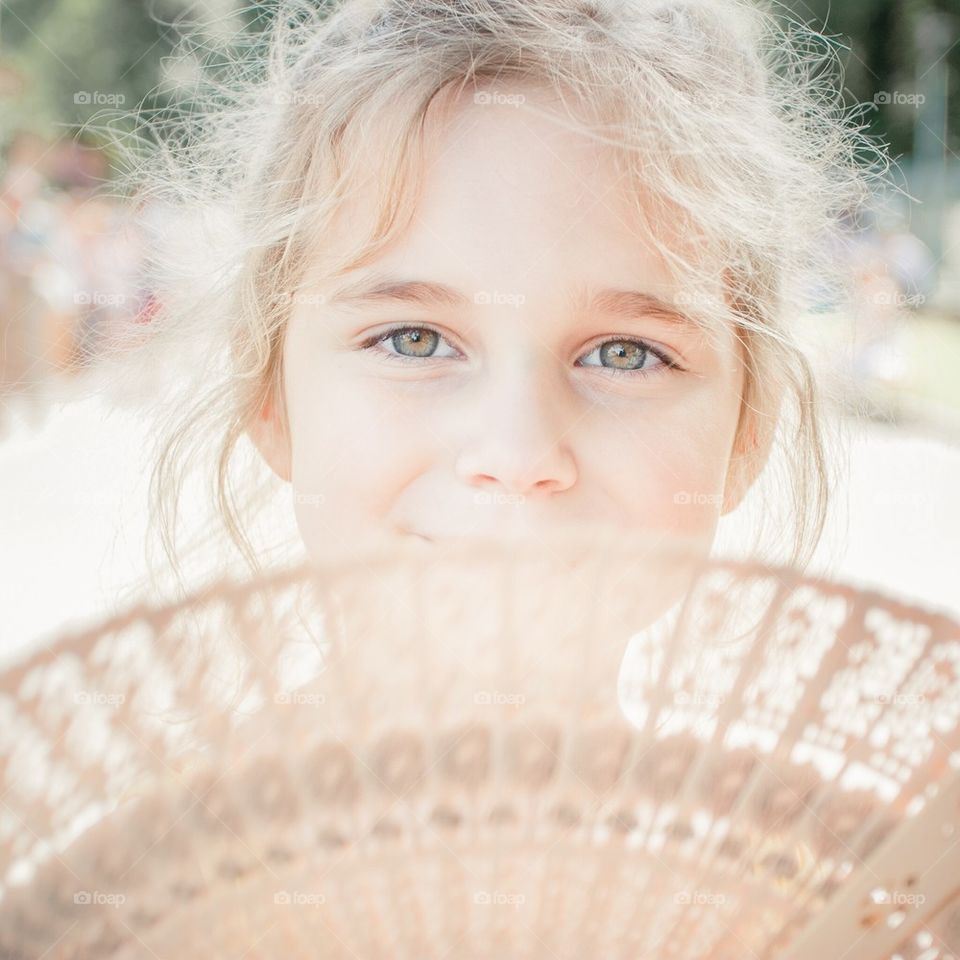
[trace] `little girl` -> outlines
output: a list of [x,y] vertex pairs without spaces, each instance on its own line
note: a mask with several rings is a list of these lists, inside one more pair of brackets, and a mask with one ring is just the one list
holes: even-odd
[[184,215],[178,234],[197,241],[185,274],[176,244],[157,245],[158,333],[203,358],[202,375],[173,403],[152,481],[156,524],[170,560],[179,566],[178,508],[188,472],[210,466],[222,527],[253,569],[265,558],[250,536],[262,503],[252,491],[279,491],[292,502],[299,537],[310,556],[331,556],[368,535],[435,541],[478,534],[530,535],[587,524],[681,534],[707,546],[768,465],[781,464],[772,545],[800,564],[809,558],[823,526],[828,484],[817,388],[802,342],[806,291],[845,284],[832,255],[844,214],[868,198],[875,167],[864,165],[864,152],[882,156],[851,121],[837,90],[813,76],[823,67],[812,36],[743,0],[342,0],[333,4],[285,3],[256,42],[172,135],[158,123],[160,149],[138,177],[149,180],[155,200]]

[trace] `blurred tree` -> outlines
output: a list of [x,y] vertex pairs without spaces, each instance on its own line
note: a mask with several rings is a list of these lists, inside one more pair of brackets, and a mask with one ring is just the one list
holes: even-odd
[[17,99],[1,103],[4,130],[27,125],[50,135],[54,125],[74,125],[89,119],[104,108],[134,106],[157,84],[159,59],[170,50],[163,27],[151,18],[145,4],[119,0],[6,0],[0,7],[0,54],[5,62],[17,69],[25,79],[25,88]]
[[[253,21],[269,17],[277,0],[251,4],[242,0],[0,0],[0,69],[22,78],[22,89],[13,97],[0,88],[0,136],[5,144],[14,129],[28,127],[46,135],[70,135],[88,121],[137,106],[164,107],[175,85],[189,87],[195,77],[189,57],[173,57],[177,23],[185,18],[200,24],[213,44],[229,46],[233,38],[243,35]],[[894,157],[910,155],[920,115],[915,98],[924,84],[943,82],[947,119],[945,131],[934,124],[934,133],[943,138],[945,155],[960,155],[960,0],[771,0],[777,10],[784,10],[850,48],[841,52],[848,98],[873,105],[864,118],[871,130],[889,143]],[[918,42],[925,16],[940,12],[943,53]]]
[[[935,106],[917,98],[930,96],[926,91],[931,80],[942,86],[939,99],[946,104],[945,137],[934,120],[945,157],[960,162],[960,0],[844,0],[783,0],[784,5],[805,22],[850,48],[841,52],[845,70],[845,84],[849,98],[875,106],[864,118],[872,133],[888,141],[894,158],[912,154],[918,124],[931,125],[922,108]],[[924,25],[934,22],[938,43],[923,43]]]
[[0,96],[0,137],[5,145],[17,129],[30,129],[48,137],[76,136],[88,123],[96,138],[98,123],[133,125],[122,111],[168,107],[177,87],[188,89],[186,101],[181,88],[176,100],[189,103],[189,88],[196,79],[197,64],[188,56],[174,55],[182,22],[199,25],[203,39],[213,46],[228,45],[235,36],[242,35],[270,4],[245,4],[238,0],[123,0],[0,0],[0,66],[20,80],[15,96]]

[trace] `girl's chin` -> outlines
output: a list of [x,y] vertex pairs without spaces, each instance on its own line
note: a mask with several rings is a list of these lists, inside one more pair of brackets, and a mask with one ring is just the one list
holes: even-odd
[[615,557],[635,568],[646,568],[657,573],[644,579],[655,581],[665,572],[664,562],[672,557],[684,568],[710,554],[709,538],[649,530],[630,530],[609,525],[584,523],[579,525],[561,525],[537,532],[528,530],[462,534],[427,534],[406,526],[395,525],[358,529],[347,535],[314,536],[308,548],[309,558],[322,565],[347,563],[352,559],[363,560],[365,556],[420,555],[437,557],[443,566],[448,556],[452,561],[465,554],[469,556],[503,555],[512,559],[548,560],[560,570],[571,572],[590,568],[598,562],[613,562]]
[[[342,586],[337,588],[345,609],[355,616],[357,631],[362,631],[375,606],[399,609],[398,584],[401,596],[413,588],[424,605],[436,601],[447,611],[460,604],[465,616],[476,609],[505,610],[504,604],[516,605],[519,615],[538,607],[570,622],[589,622],[592,608],[601,606],[604,624],[622,626],[627,637],[656,621],[689,590],[703,551],[670,548],[660,537],[587,525],[575,528],[555,528],[536,534],[485,534],[429,536],[412,529],[393,526],[367,530],[320,557],[311,554]],[[391,598],[371,606],[371,596]],[[395,571],[384,560],[400,564]]]

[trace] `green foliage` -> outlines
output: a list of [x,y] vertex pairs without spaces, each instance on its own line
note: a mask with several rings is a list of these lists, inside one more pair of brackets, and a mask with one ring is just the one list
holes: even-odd
[[[946,101],[947,113],[946,137],[940,137],[943,155],[960,154],[960,0],[782,0],[782,5],[792,11],[794,16],[828,36],[835,38],[849,49],[841,51],[848,99],[877,105],[863,117],[871,132],[889,144],[893,157],[908,156],[913,152],[915,134],[925,124],[939,134],[938,125],[932,116]],[[923,26],[931,14],[939,14],[941,21],[933,25],[935,51],[929,54],[922,39]],[[928,98],[921,109],[909,99],[917,93]],[[900,94],[884,101],[883,94]],[[931,93],[939,94],[939,102],[934,102]],[[940,84],[946,72],[945,89]]]
[[[134,109],[162,109],[169,105],[175,84],[190,91],[190,60],[172,56],[182,20],[199,23],[214,47],[228,48],[249,35],[251,25],[272,15],[273,2],[244,4],[239,0],[0,0],[0,63],[8,76],[12,69],[22,80],[21,92],[0,97],[0,138],[6,143],[15,129],[28,128],[48,136],[73,136],[86,125],[93,130],[106,119]],[[918,122],[930,117],[911,103],[875,103],[883,91],[915,94],[936,75],[928,70],[934,65],[915,40],[923,16],[937,10],[947,17],[944,35],[948,120],[943,150],[960,154],[960,0],[771,0],[775,8],[792,14],[849,49],[841,50],[847,100],[874,104],[863,116],[871,131],[889,143],[894,157],[910,155]]]

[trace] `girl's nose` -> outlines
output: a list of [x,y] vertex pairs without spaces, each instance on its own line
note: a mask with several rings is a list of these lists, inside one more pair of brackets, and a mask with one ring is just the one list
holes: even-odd
[[458,478],[479,491],[522,496],[540,496],[562,492],[572,487],[577,480],[577,468],[570,444],[571,416],[563,413],[561,400],[542,384],[533,383],[528,380],[518,388],[499,391],[495,399],[488,392],[480,402],[482,406],[478,419],[469,421],[480,424],[461,447],[456,466]]

